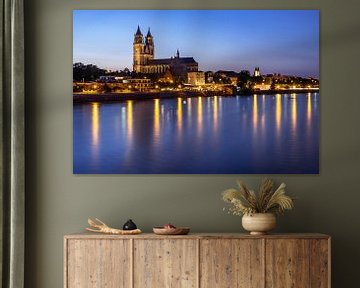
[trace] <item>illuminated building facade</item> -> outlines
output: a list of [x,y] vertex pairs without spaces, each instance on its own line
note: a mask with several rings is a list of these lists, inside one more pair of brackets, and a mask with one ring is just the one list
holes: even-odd
[[199,72],[188,72],[188,83],[192,85],[204,85],[205,83],[205,73],[201,71],[197,71]]
[[261,75],[260,68],[259,67],[255,67],[254,74],[253,72],[254,77],[260,77]]
[[181,57],[178,49],[175,56],[170,58],[156,59],[154,58],[155,52],[154,40],[149,28],[146,36],[144,37],[141,31],[139,25],[134,36],[133,49],[133,71],[138,73],[151,74],[162,74],[168,71],[170,71],[172,75],[177,76],[186,77],[188,72],[194,72],[198,71],[198,64],[193,57]]

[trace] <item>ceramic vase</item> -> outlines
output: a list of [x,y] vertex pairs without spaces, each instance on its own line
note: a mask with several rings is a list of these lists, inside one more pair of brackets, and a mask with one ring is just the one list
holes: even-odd
[[245,230],[249,231],[251,235],[262,235],[275,228],[276,224],[276,218],[274,214],[272,213],[254,213],[256,214],[248,215],[243,215],[242,220],[242,225]]

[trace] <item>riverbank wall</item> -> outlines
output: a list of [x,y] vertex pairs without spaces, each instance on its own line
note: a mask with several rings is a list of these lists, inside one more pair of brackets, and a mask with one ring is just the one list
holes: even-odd
[[276,91],[272,90],[256,91],[252,93],[235,93],[235,91],[230,92],[208,91],[178,91],[142,92],[120,93],[96,93],[92,94],[84,93],[73,93],[73,103],[100,102],[114,102],[130,100],[136,100],[159,99],[176,98],[180,97],[183,98],[196,97],[203,96],[201,97],[224,96],[234,96],[239,95],[239,96],[264,95],[282,94],[303,93],[308,93],[319,92],[319,90],[312,90],[286,90]]
[[175,98],[182,97],[180,98],[197,97],[201,96],[205,97],[218,96],[218,95],[229,96],[236,95],[232,92],[206,91],[162,91],[158,92],[142,92],[120,93],[98,93],[100,94],[74,93],[73,96],[73,103],[94,102],[105,102],[118,101],[135,100],[158,99]]

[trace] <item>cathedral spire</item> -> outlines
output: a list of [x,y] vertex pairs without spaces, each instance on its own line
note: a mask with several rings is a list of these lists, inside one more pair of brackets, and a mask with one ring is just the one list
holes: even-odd
[[154,45],[153,38],[150,31],[150,28],[148,28],[148,30],[147,34],[145,38],[145,53],[149,54],[153,59],[154,51]]
[[139,26],[138,24],[137,30],[135,35],[139,35],[140,36],[141,35],[142,37],[142,34]]
[[150,30],[150,26],[148,29],[147,36],[145,37],[152,37]]
[[134,36],[134,44],[142,44],[143,42],[143,34],[142,34],[139,26],[138,24],[137,30]]

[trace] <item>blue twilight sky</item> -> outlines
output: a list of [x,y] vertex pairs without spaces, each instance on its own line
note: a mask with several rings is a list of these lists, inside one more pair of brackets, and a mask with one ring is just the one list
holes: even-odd
[[263,73],[279,73],[287,75],[312,76],[319,77],[319,10],[314,10],[73,10],[73,61],[94,64],[106,69],[119,70],[127,67],[132,71],[132,46],[134,34],[139,24],[143,34],[146,34],[149,26],[154,39],[155,45],[155,58],[167,58],[176,54],[176,48],[180,50],[180,56],[192,56],[199,64],[199,70],[230,70],[239,71],[245,69],[253,71],[255,66],[259,66]]

